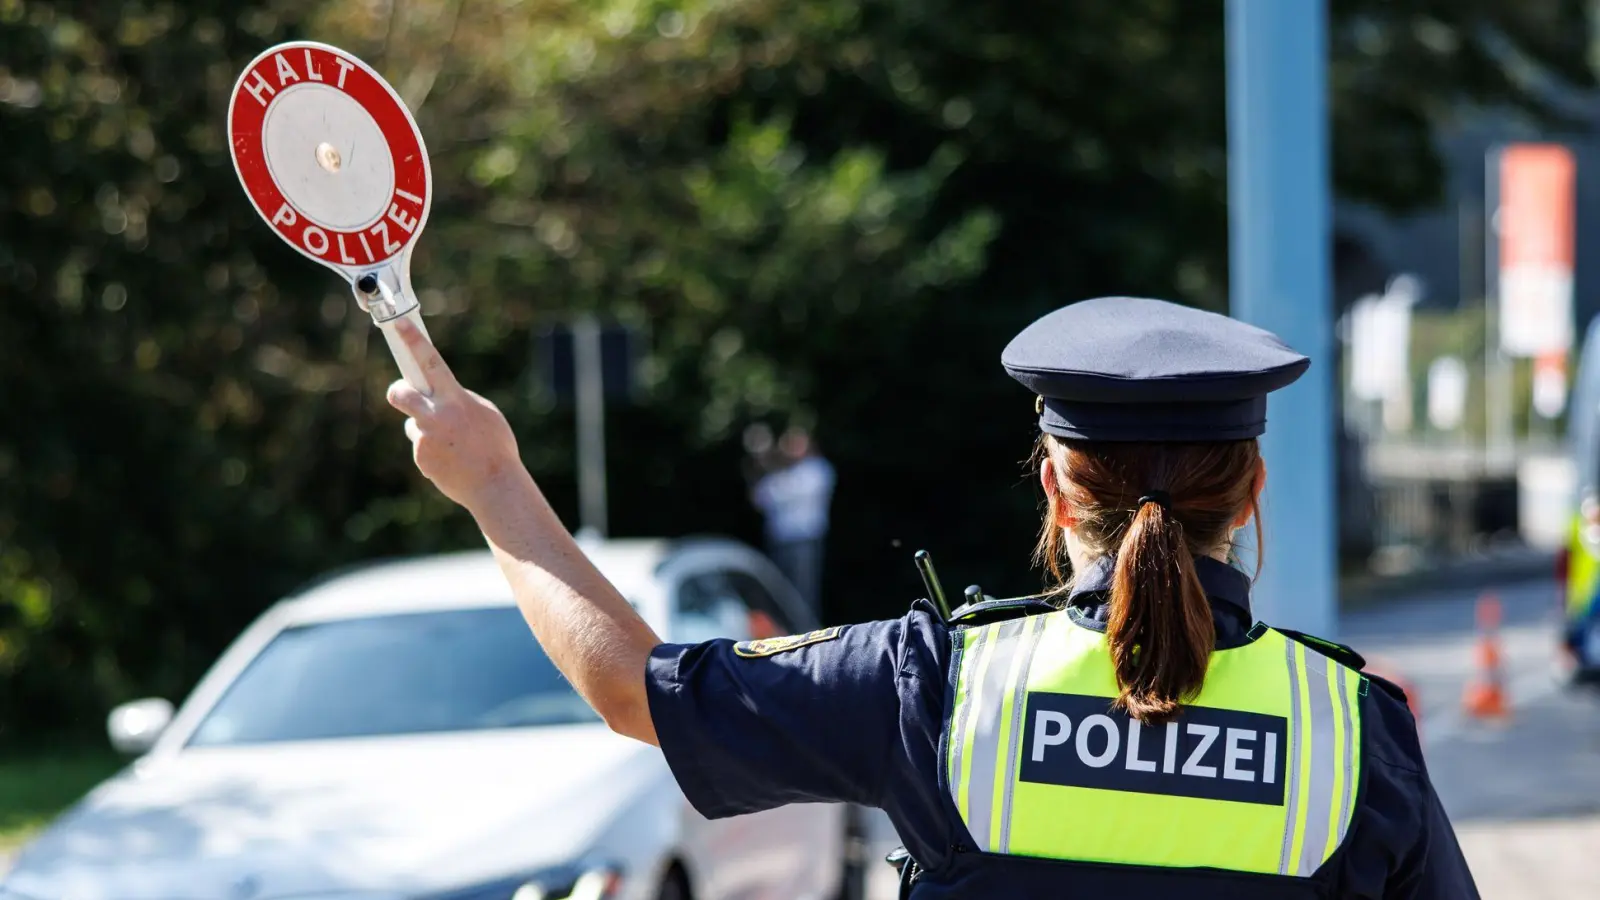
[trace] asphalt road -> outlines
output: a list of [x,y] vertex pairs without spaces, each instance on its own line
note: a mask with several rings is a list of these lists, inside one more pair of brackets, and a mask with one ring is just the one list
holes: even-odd
[[[1454,823],[1485,900],[1591,900],[1600,896],[1600,695],[1564,689],[1558,675],[1555,641],[1556,594],[1554,582],[1538,581],[1488,588],[1500,598],[1504,615],[1500,637],[1511,716],[1503,722],[1481,722],[1462,713],[1461,694],[1474,673],[1475,607],[1485,588],[1409,595],[1346,614],[1338,638],[1407,680],[1421,703],[1423,746],[1432,778]],[[893,900],[893,876],[885,865],[875,873],[869,896],[874,900]],[[885,819],[877,818],[874,848],[878,858],[898,843]]]
[[1555,585],[1547,581],[1493,589],[1505,613],[1500,639],[1511,715],[1504,722],[1483,722],[1465,715],[1461,703],[1462,690],[1474,673],[1474,605],[1482,592],[1452,592],[1380,607],[1353,618],[1345,630],[1344,640],[1402,672],[1414,685],[1423,703],[1422,734],[1431,776],[1453,820],[1462,825],[1473,822],[1552,818],[1600,814],[1600,695],[1565,688],[1557,667]]
[[1510,716],[1502,722],[1482,722],[1462,713],[1462,689],[1473,673],[1474,605],[1483,591],[1452,591],[1378,607],[1350,620],[1345,638],[1367,653],[1381,656],[1412,680],[1423,703],[1422,732],[1430,774],[1453,821],[1484,900],[1592,900],[1600,895],[1600,694],[1566,688],[1560,676],[1555,646],[1557,594],[1554,582],[1543,581],[1493,588],[1504,609],[1501,643]]

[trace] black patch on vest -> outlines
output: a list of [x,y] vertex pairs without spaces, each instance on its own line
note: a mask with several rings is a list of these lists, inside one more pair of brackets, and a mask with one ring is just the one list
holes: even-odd
[[1186,706],[1178,719],[1168,725],[1142,726],[1123,712],[1112,709],[1108,698],[1070,694],[1029,692],[1020,755],[1020,781],[1098,789],[1283,806],[1288,743],[1286,718],[1234,710]]
[[1003,599],[992,599],[963,605],[955,609],[948,620],[948,624],[974,627],[1028,616],[1058,612],[1058,607],[1042,597],[1019,597]]

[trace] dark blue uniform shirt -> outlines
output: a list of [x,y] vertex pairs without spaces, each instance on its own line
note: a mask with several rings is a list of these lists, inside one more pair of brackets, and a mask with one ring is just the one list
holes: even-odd
[[[649,702],[661,748],[688,800],[707,818],[733,816],[800,802],[845,802],[883,809],[926,874],[913,894],[920,899],[985,897],[1094,897],[1115,889],[1124,900],[1167,896],[1247,898],[1297,896],[1279,877],[1251,882],[1195,870],[1161,872],[990,856],[978,852],[939,778],[938,746],[947,710],[951,631],[929,604],[919,601],[904,618],[844,627],[834,636],[757,658],[740,655],[730,640],[657,647],[646,670]],[[1344,848],[1318,875],[1322,896],[1470,900],[1478,896],[1457,841],[1427,776],[1412,715],[1398,690],[1374,678],[1377,687],[1362,700],[1365,790]],[[1220,648],[1241,644],[1252,625],[1246,576],[1220,562],[1197,560],[1212,605]],[[1068,602],[1075,623],[1103,630],[1110,568],[1103,564],[1082,573]]]

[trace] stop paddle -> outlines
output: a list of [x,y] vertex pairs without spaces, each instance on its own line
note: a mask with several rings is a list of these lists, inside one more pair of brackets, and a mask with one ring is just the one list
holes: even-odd
[[433,392],[424,371],[395,328],[405,318],[426,334],[410,275],[411,253],[427,221],[431,198],[431,172],[421,133],[402,99],[382,77],[355,56],[323,43],[296,41],[269,48],[247,66],[234,87],[228,114],[230,152],[242,185],[258,213],[279,236],[304,255],[336,271],[351,284],[358,303],[380,328],[405,380],[425,395]]

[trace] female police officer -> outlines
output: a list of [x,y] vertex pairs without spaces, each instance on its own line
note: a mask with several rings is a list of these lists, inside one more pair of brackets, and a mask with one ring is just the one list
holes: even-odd
[[944,620],[924,601],[903,618],[745,644],[664,645],[578,550],[519,461],[512,433],[496,408],[458,385],[431,346],[413,329],[405,334],[436,387],[430,399],[398,382],[391,390],[423,473],[476,517],[541,645],[615,731],[661,747],[686,795],[706,817],[730,816],[797,802],[840,801],[885,809],[910,851],[913,898],[1207,897],[1250,898],[1474,898],[1475,888],[1423,765],[1413,721],[1398,689],[1360,673],[1362,659],[1347,648],[1253,622],[1247,576],[1228,564],[1233,532],[1253,519],[1265,474],[1255,440],[1265,427],[1266,394],[1297,379],[1309,363],[1268,333],[1220,316],[1152,300],[1106,297],[1057,310],[1021,332],[1002,355],[1006,370],[1038,396],[1040,476],[1048,507],[1038,556],[1059,579],[1065,557],[1076,576],[1045,598],[982,602]]

